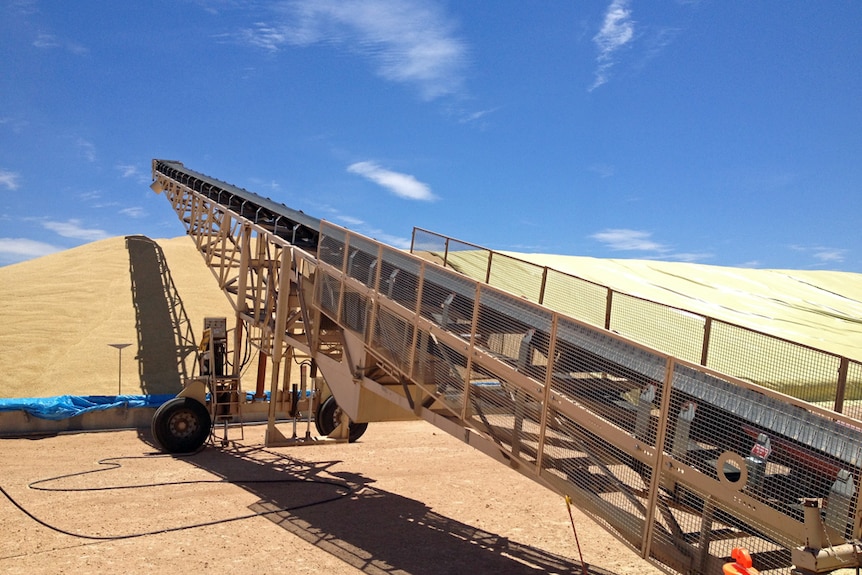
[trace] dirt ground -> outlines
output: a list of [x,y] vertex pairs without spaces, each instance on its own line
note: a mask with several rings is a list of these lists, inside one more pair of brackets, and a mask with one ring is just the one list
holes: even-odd
[[[245,426],[243,440],[235,429],[228,448],[210,447],[186,458],[158,454],[148,432],[131,430],[0,440],[0,534],[0,572],[10,574],[162,573],[211,571],[230,573],[319,573],[397,575],[582,573],[578,549],[564,499],[421,421],[372,424],[358,443],[282,448],[263,448],[264,426]],[[660,572],[575,509],[577,540],[590,573],[648,574]]]

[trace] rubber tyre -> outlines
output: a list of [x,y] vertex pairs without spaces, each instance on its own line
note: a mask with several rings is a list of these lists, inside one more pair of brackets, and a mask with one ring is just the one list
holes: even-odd
[[[315,425],[319,434],[323,436],[327,436],[335,430],[338,425],[341,411],[336,402],[334,397],[330,395],[319,407],[315,416]],[[368,423],[356,423],[350,420],[349,427],[349,442],[355,442],[364,434],[368,426]]]
[[208,408],[195,399],[185,397],[176,397],[166,402],[155,412],[152,422],[152,431],[155,441],[162,450],[171,453],[189,453],[198,450],[210,435],[212,423]]

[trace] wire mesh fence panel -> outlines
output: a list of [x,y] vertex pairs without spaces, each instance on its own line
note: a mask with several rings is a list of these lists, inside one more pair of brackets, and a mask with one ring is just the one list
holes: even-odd
[[[442,352],[438,347],[436,339],[427,331],[419,329],[415,340],[414,361],[410,375],[411,379],[432,395],[444,395],[447,390],[454,390],[455,395],[460,395],[463,385],[463,377],[453,381],[453,375],[450,371],[446,362],[442,356]],[[456,412],[460,412],[461,401],[457,401],[455,405]]]
[[674,493],[677,501],[665,500],[657,505],[653,518],[655,525],[649,556],[683,573],[717,575],[723,572],[722,568],[725,563],[732,563],[731,553],[734,548],[742,548],[749,552],[758,571],[765,574],[785,575],[791,571],[791,555],[789,546],[777,542],[783,536],[767,527],[757,526],[740,519],[732,512],[715,505],[711,493],[689,485],[676,485]]
[[[862,461],[862,431],[792,404],[754,388],[747,388],[718,376],[702,372],[692,367],[677,365],[674,374],[670,407],[671,421],[663,450],[696,472],[675,477],[684,486],[699,482],[698,477],[708,478],[736,491],[732,497],[716,498],[719,489],[709,490],[716,509],[736,519],[740,530],[749,533],[782,533],[780,541],[788,548],[801,543],[801,526],[804,514],[799,502],[807,498],[832,500],[825,521],[837,531],[841,540],[852,532],[854,523],[857,482]],[[687,511],[701,509],[705,502],[674,495],[674,499]]]
[[337,319],[338,317],[341,288],[341,283],[338,278],[332,275],[325,268],[318,268],[317,277],[315,283],[315,300],[320,309],[332,318]]
[[346,232],[341,229],[328,226],[323,224],[318,247],[318,259],[323,262],[342,270],[344,259],[344,250],[346,239]]
[[437,400],[443,402],[452,412],[461,413],[464,403],[465,383],[468,379],[468,363],[466,353],[430,334],[425,338],[420,336],[419,341],[426,342],[431,348],[429,360],[434,367],[434,379],[436,386]]
[[544,268],[506,255],[494,252],[491,256],[487,283],[493,286],[519,296],[523,296],[534,302],[538,302],[542,293],[544,278]]
[[[839,406],[842,412],[859,414],[861,410],[854,403],[862,400],[862,382],[855,368],[849,370],[845,388],[846,398],[837,398],[835,394],[840,393],[838,367],[843,358],[827,352],[817,352],[803,345],[792,344],[778,337],[748,329],[618,292],[612,292],[611,329],[663,352],[688,361],[701,363],[706,353],[706,366],[789,394],[800,399],[832,408]],[[564,273],[547,269],[542,303],[552,309],[596,326],[605,326],[608,288],[604,286],[595,286]],[[449,242],[453,257],[451,266],[472,278],[484,282],[488,273],[495,278],[495,284],[520,294],[536,291],[530,282],[526,283],[528,290],[504,278],[503,267],[496,269],[494,262],[501,258],[517,260],[528,266],[534,264],[432,233],[438,242]],[[490,273],[486,266],[491,261]]]
[[713,321],[710,334],[709,347],[706,365],[719,371],[805,401],[832,407],[836,398],[840,357],[719,321]]
[[845,414],[858,420],[862,420],[862,363],[854,361],[849,361],[848,365],[842,411]]
[[548,269],[544,294],[542,303],[551,309],[598,327],[604,327],[608,294],[607,288],[554,270]]
[[705,319],[701,316],[617,292],[613,294],[609,329],[613,331],[679,358],[698,363],[701,359]]
[[857,497],[854,479],[858,480],[861,432],[752,388],[748,388],[689,366],[675,366],[663,452],[677,462],[663,467],[654,520],[663,526],[655,531],[658,545],[677,549],[693,563],[685,571],[718,573],[733,547],[745,547],[755,558],[755,566],[763,572],[790,568],[790,550],[804,543],[803,509],[799,502],[806,499],[831,500],[824,518],[838,542],[852,535]]
[[380,292],[389,299],[398,303],[410,311],[416,310],[420,278],[421,262],[399,250],[384,246],[382,250],[380,282]]
[[424,230],[418,229],[414,229],[411,253],[439,265],[443,265],[446,251],[447,238],[438,234]]
[[358,291],[345,284],[342,286],[343,292],[341,310],[339,317],[343,326],[352,331],[356,332],[364,337],[367,332],[368,322],[371,310],[370,301],[366,294]]
[[385,359],[405,373],[411,373],[411,351],[413,347],[413,336],[414,332],[413,325],[389,310],[383,306],[378,306],[376,312],[376,318],[371,342],[377,353],[385,355]]
[[560,318],[558,322],[552,385],[553,391],[584,407],[623,430],[651,444],[655,441],[655,418],[660,400],[667,358],[649,352],[632,344],[569,319]]
[[521,298],[488,288],[480,290],[480,305],[475,327],[474,345],[488,352],[498,359],[506,362],[520,372],[532,378],[539,384],[543,384],[547,370],[551,328],[553,317],[552,312],[539,307]]
[[652,472],[648,466],[636,465],[634,459],[615,445],[600,437],[561,410],[551,408],[549,412],[541,468],[550,476],[566,483],[565,489],[579,508],[634,549],[639,550],[644,538],[647,501],[646,494]]
[[446,266],[477,281],[485,282],[487,278],[491,252],[489,250],[480,248],[474,245],[450,239],[448,243],[448,249],[446,257]]
[[525,462],[532,463],[536,460],[541,413],[541,402],[535,397],[527,393],[518,385],[504,376],[474,362],[471,366],[469,377],[469,400],[467,408],[468,417],[473,426],[490,436],[494,442]]
[[369,287],[374,287],[376,281],[379,263],[378,258],[379,244],[371,240],[361,236],[351,235],[348,247],[345,272],[348,276],[357,280]]
[[458,334],[470,334],[476,290],[475,282],[454,272],[433,266],[427,266],[424,270],[422,279],[420,311],[422,316],[445,328]]

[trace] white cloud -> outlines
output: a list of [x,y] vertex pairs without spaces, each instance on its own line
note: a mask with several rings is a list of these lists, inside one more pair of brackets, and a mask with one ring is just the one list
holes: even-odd
[[41,33],[37,35],[36,39],[33,42],[33,46],[37,48],[44,49],[59,48],[61,45],[54,35]]
[[134,165],[126,164],[119,164],[115,167],[120,171],[123,178],[130,178],[137,177],[140,173],[138,167]]
[[614,166],[608,164],[598,163],[590,166],[586,169],[596,174],[601,178],[608,178],[614,176],[615,172]]
[[499,106],[487,109],[473,112],[462,115],[459,120],[459,123],[466,124],[472,123],[484,118],[489,115],[494,113],[501,109]]
[[143,208],[139,207],[131,207],[120,210],[120,214],[133,218],[142,218],[146,216],[147,212]]
[[89,50],[84,46],[75,42],[62,41],[52,34],[40,33],[33,42],[33,46],[40,49],[63,49],[77,55],[82,55],[88,53]]
[[7,264],[14,263],[50,254],[59,251],[62,249],[47,243],[22,238],[0,238],[0,264]]
[[606,12],[601,30],[594,36],[593,40],[597,47],[599,52],[597,59],[598,66],[595,80],[590,89],[590,92],[607,82],[609,73],[615,62],[615,53],[634,38],[634,23],[631,19],[631,12],[629,8],[629,0],[613,0]]
[[63,237],[88,241],[94,241],[108,238],[110,235],[103,230],[82,227],[81,222],[76,219],[71,219],[64,222],[54,221],[47,221],[42,223],[43,227],[58,234]]
[[676,252],[670,247],[652,239],[652,233],[640,230],[622,229],[607,229],[594,234],[590,237],[604,244],[612,250],[619,251],[644,252],[644,257],[650,259],[658,257],[666,261],[679,261],[692,263],[712,259],[714,254],[706,252]]
[[607,245],[610,249],[621,251],[642,251],[664,253],[669,250],[666,246],[652,240],[650,232],[626,229],[608,229],[595,233],[590,237],[596,240]]
[[366,161],[352,164],[347,168],[348,172],[357,174],[387,189],[399,197],[408,199],[429,201],[436,199],[428,186],[417,180],[411,175],[392,171],[381,167],[374,162]]
[[285,45],[304,46],[321,43],[341,45],[362,54],[375,62],[378,74],[389,81],[417,85],[424,100],[430,100],[459,91],[462,80],[461,74],[466,62],[466,45],[454,35],[454,24],[440,9],[425,0],[369,0],[362,2],[346,2],[342,0],[299,0],[284,5],[288,21],[274,23],[258,22],[253,29],[241,31],[241,38],[252,45],[271,51],[276,51]]
[[79,149],[86,160],[90,162],[95,162],[97,158],[96,153],[96,149],[94,145],[90,142],[82,138],[78,138],[76,144]]
[[816,248],[814,255],[815,258],[824,263],[840,263],[844,261],[847,250],[843,249],[821,248]]
[[0,169],[0,186],[6,187],[9,190],[13,191],[19,189],[19,174],[12,172]]
[[390,234],[380,229],[366,226],[362,226],[361,229],[356,230],[360,233],[387,245],[399,249],[406,250],[410,248],[412,242],[412,238],[407,238]]
[[336,218],[340,221],[346,226],[360,226],[365,224],[364,220],[352,216],[346,215],[337,215]]
[[118,164],[114,167],[121,173],[121,177],[129,179],[133,179],[142,184],[150,184],[150,175],[142,172],[137,165],[129,164]]
[[808,254],[820,263],[818,265],[826,265],[839,264],[844,262],[848,249],[836,248],[825,246],[806,246],[792,245],[790,249],[803,253]]
[[667,259],[684,262],[693,263],[700,262],[714,258],[714,254],[705,252],[693,252],[689,253],[685,252],[680,252],[668,255]]

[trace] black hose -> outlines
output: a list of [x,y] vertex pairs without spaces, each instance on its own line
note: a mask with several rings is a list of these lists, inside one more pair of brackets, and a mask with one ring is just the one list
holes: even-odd
[[35,490],[62,492],[76,492],[133,489],[212,483],[242,484],[283,483],[297,483],[329,485],[345,489],[346,491],[324,499],[271,510],[246,514],[228,518],[132,534],[103,536],[82,534],[69,531],[50,524],[36,516],[17,501],[0,485],[0,493],[22,513],[37,523],[48,529],[61,534],[83,539],[99,541],[112,541],[129,539],[193,529],[228,523],[280,513],[293,511],[333,502],[353,494],[356,490],[339,481],[322,479],[285,479],[263,480],[258,479],[244,480],[219,479],[211,480],[193,480],[104,487],[64,488],[55,488],[43,487],[44,484],[68,478],[117,469],[123,467],[117,460],[126,459],[147,459],[152,456],[135,457],[108,458],[98,461],[98,465],[108,465],[108,468],[96,469],[57,476],[31,482],[28,487]]

